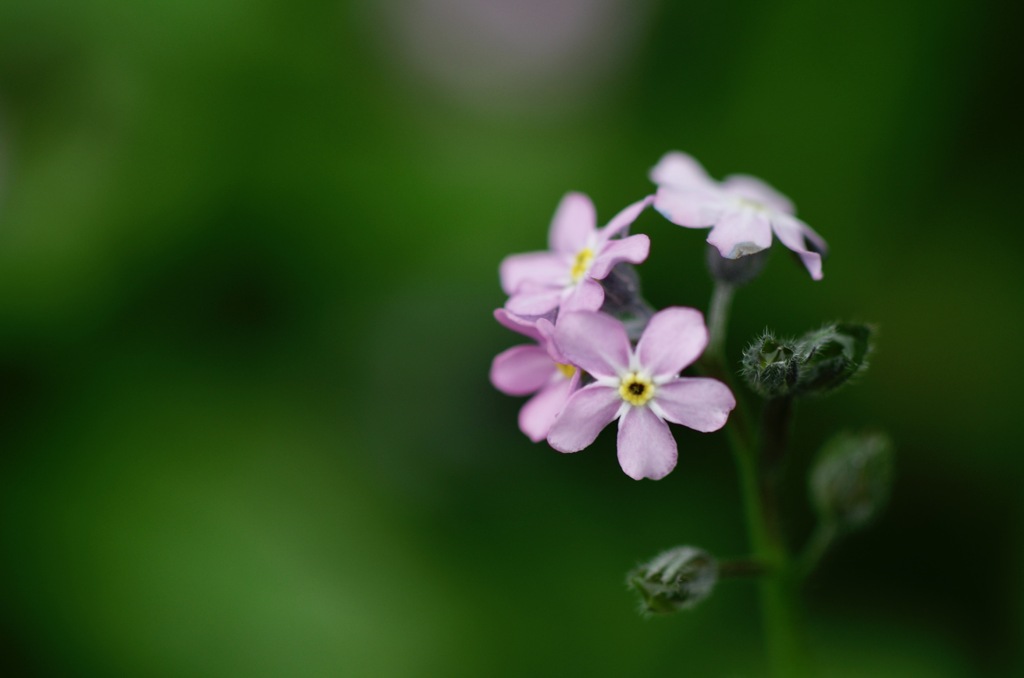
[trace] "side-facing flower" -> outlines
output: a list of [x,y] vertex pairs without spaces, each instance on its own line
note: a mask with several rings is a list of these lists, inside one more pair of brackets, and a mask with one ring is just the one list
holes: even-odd
[[822,279],[821,255],[827,251],[827,244],[811,227],[796,217],[792,201],[759,179],[746,175],[730,175],[719,183],[711,179],[696,160],[681,152],[669,152],[651,171],[650,178],[658,187],[653,206],[672,223],[689,228],[712,228],[706,241],[717,248],[724,258],[734,259],[766,249],[771,245],[773,232],[786,247],[797,254],[813,279]]
[[650,239],[643,234],[614,238],[626,229],[653,200],[652,195],[623,209],[602,229],[597,228],[596,213],[591,200],[581,193],[569,193],[562,200],[555,213],[549,233],[549,250],[508,256],[501,264],[500,276],[503,289],[510,297],[505,306],[512,313],[525,316],[541,316],[557,308],[567,311],[600,309],[604,299],[604,292],[598,280],[605,278],[615,265],[624,262],[639,264],[648,258]]
[[554,326],[547,318],[531,321],[513,315],[501,308],[493,313],[499,323],[534,340],[535,344],[518,345],[504,351],[493,359],[489,377],[495,388],[508,395],[518,396],[534,394],[520,410],[518,420],[520,430],[535,443],[543,440],[572,392],[578,388],[581,373],[558,352],[553,340]]
[[694,362],[707,346],[708,334],[701,312],[691,308],[671,307],[654,314],[633,351],[622,323],[608,315],[596,312],[578,312],[562,315],[555,331],[555,341],[562,354],[571,362],[592,375],[596,380],[571,395],[547,436],[549,444],[561,452],[576,452],[589,446],[605,426],[618,418],[618,460],[624,472],[634,479],[660,479],[673,470],[677,461],[677,444],[665,421],[683,425],[701,432],[715,431],[723,427],[736,402],[728,387],[713,378],[679,377],[680,371]]

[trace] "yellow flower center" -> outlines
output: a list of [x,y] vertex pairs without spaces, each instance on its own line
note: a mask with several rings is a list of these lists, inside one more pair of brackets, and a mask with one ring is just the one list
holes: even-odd
[[571,278],[574,283],[579,282],[581,278],[585,275],[594,257],[593,251],[589,248],[586,248],[577,253],[571,269]]
[[573,366],[568,364],[556,363],[556,367],[567,379],[572,378],[576,371],[576,368]]
[[622,379],[620,384],[619,393],[622,399],[635,406],[644,406],[653,396],[656,388],[650,379],[635,372],[633,372]]

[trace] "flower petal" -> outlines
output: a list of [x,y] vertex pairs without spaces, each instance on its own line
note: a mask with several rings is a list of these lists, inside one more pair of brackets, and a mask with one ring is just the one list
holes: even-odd
[[785,196],[763,181],[756,177],[742,174],[736,174],[726,177],[720,185],[728,193],[760,204],[786,214],[794,214],[795,210],[791,201]]
[[593,204],[589,197],[581,193],[573,192],[563,197],[554,215],[549,233],[549,247],[553,252],[574,254],[588,245],[590,235],[597,230],[596,212]]
[[630,345],[623,323],[606,314],[594,312],[575,312],[562,315],[558,318],[555,329],[555,340],[558,350],[573,364],[583,369],[596,377],[616,377],[628,368],[630,356]]
[[770,246],[772,239],[771,224],[767,215],[762,211],[750,208],[742,207],[725,211],[708,236],[707,242],[717,248],[723,257],[733,259],[760,251]]
[[820,251],[826,251],[824,240],[806,224],[795,217],[782,214],[772,216],[772,224],[774,232],[779,239],[787,248],[796,253],[815,281],[823,278],[821,253],[807,249],[806,243],[808,239]]
[[637,480],[648,478],[656,480],[663,478],[676,467],[677,459],[677,444],[669,429],[668,425],[648,407],[630,407],[620,419],[617,439],[618,459],[622,470],[630,477]]
[[567,402],[571,389],[571,383],[569,379],[559,378],[550,382],[533,397],[525,403],[519,412],[518,419],[519,428],[532,442],[538,442],[546,438],[558,415]]
[[726,422],[729,414],[736,405],[735,399],[729,388],[719,381],[708,378],[690,378],[682,377],[658,386],[650,405],[656,412],[669,421],[680,424],[701,432],[709,432],[719,430]]
[[604,279],[615,265],[624,262],[635,264],[643,263],[648,256],[650,248],[650,240],[647,235],[640,234],[621,239],[610,240],[604,245],[593,261],[588,275],[596,280]]
[[702,313],[696,309],[681,307],[669,307],[653,315],[638,342],[636,352],[641,366],[654,378],[676,375],[684,368],[691,364],[701,355],[708,343],[708,333]]
[[495,309],[493,314],[495,318],[500,324],[509,329],[519,333],[541,343],[542,339],[542,331],[538,325],[539,321],[519,316],[509,312],[505,308]]
[[560,286],[566,284],[569,280],[570,266],[564,256],[548,252],[533,252],[508,256],[500,263],[500,278],[503,291],[507,294],[512,295],[519,291],[523,284],[529,282]]
[[599,283],[586,276],[571,288],[561,301],[561,311],[565,312],[582,311],[597,311],[602,306],[604,299],[604,289]]
[[547,438],[550,445],[555,449],[562,452],[576,452],[588,447],[598,435],[615,417],[622,403],[616,389],[593,383],[575,392],[571,395],[549,431]]
[[689,228],[705,228],[711,226],[717,222],[728,205],[730,198],[715,187],[710,186],[706,188],[678,189],[659,188],[655,195],[654,208],[672,223]]
[[539,287],[538,288],[525,290],[514,295],[506,301],[505,308],[512,313],[525,316],[541,316],[557,308],[565,292],[562,288]]
[[607,240],[632,224],[641,213],[645,209],[653,203],[654,196],[650,195],[628,206],[619,212],[600,232],[599,236],[601,240]]
[[546,318],[539,318],[536,323],[536,330],[540,336],[538,342],[547,352],[554,362],[566,364],[569,362],[558,350],[554,340],[554,324]]
[[651,181],[661,187],[682,189],[707,186],[714,183],[699,162],[689,155],[678,151],[674,151],[665,154],[651,171],[649,177]]
[[524,395],[534,393],[540,389],[557,374],[555,363],[544,348],[536,345],[518,345],[510,348],[497,355],[492,362],[489,379],[496,389],[509,395]]

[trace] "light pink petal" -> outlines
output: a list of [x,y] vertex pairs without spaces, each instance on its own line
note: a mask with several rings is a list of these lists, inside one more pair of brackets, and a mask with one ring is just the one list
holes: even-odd
[[650,195],[628,206],[622,210],[600,231],[599,238],[600,241],[607,240],[632,224],[643,211],[645,209],[653,203],[654,196]]
[[729,197],[714,187],[703,189],[688,189],[682,190],[659,188],[655,195],[654,208],[673,224],[692,228],[705,228],[711,226],[717,222],[730,202]]
[[509,395],[524,395],[534,393],[540,389],[558,373],[555,364],[545,349],[536,345],[519,345],[508,349],[496,356],[492,362],[490,373],[491,383],[500,391]]
[[585,277],[577,283],[561,301],[561,308],[562,312],[583,311],[596,311],[602,306],[604,299],[604,291],[601,285],[589,277]]
[[671,188],[682,189],[712,185],[713,182],[699,162],[687,154],[676,151],[665,154],[651,171],[649,176],[651,181],[659,186]]
[[732,393],[724,384],[716,380],[707,378],[687,378],[683,377],[657,386],[654,397],[650,404],[656,412],[669,421],[680,424],[701,432],[716,431],[725,425],[729,414],[735,406],[736,402]]
[[592,202],[585,194],[573,192],[566,195],[560,203],[554,216],[549,234],[549,247],[553,252],[574,254],[585,247],[591,234],[597,230],[596,212]]
[[684,368],[694,362],[704,350],[708,341],[708,332],[701,312],[691,308],[679,307],[669,307],[653,315],[638,342],[636,352],[641,366],[654,378],[676,375]]
[[760,251],[770,246],[772,239],[771,224],[768,217],[764,212],[749,208],[739,208],[725,212],[709,234],[707,242],[717,248],[723,257],[733,259]]
[[781,242],[789,249],[797,254],[814,280],[820,280],[823,276],[821,255],[817,252],[807,249],[805,238],[810,239],[815,246],[824,245],[824,241],[804,223],[798,219],[788,215],[779,214],[773,215],[772,222],[773,230]]
[[589,384],[571,395],[548,433],[547,440],[554,449],[563,452],[574,452],[582,450],[591,444],[602,430],[614,419],[622,403],[616,389],[596,384]]
[[809,249],[822,255],[823,257],[827,255],[828,250],[828,246],[825,240],[812,228],[800,219],[792,215],[777,215],[779,219],[773,218],[773,230],[776,226],[776,221],[783,225],[799,231],[804,237]]
[[549,320],[545,318],[539,318],[536,324],[536,330],[540,336],[537,342],[545,348],[552,360],[557,363],[568,364],[568,359],[563,356],[557,348],[554,339],[554,324]]
[[538,442],[546,438],[556,418],[567,402],[570,393],[571,383],[569,379],[557,379],[550,382],[543,388],[520,409],[518,417],[518,423],[521,431],[533,442]]
[[793,221],[799,224],[806,240],[810,246],[811,250],[820,253],[823,257],[827,256],[828,250],[828,246],[825,240],[812,228],[804,222],[796,217],[792,217]]
[[609,315],[593,312],[565,313],[559,317],[555,330],[555,341],[560,352],[567,357],[570,363],[580,367],[596,377],[616,377],[628,368],[630,355],[630,344],[623,324]]
[[563,288],[545,288],[530,289],[515,294],[506,301],[505,308],[512,313],[525,316],[541,316],[557,308],[563,296]]
[[499,271],[502,289],[506,294],[513,295],[527,282],[540,283],[548,285],[562,285],[568,282],[570,266],[564,256],[548,252],[534,252],[508,256],[501,263]]
[[609,241],[605,244],[595,258],[589,272],[590,277],[598,280],[604,279],[615,265],[624,262],[635,264],[643,263],[648,256],[650,248],[650,240],[648,236],[643,234],[638,234],[622,239],[617,239]]
[[760,204],[786,214],[793,214],[795,210],[793,204],[788,198],[760,179],[749,175],[735,174],[725,178],[721,184],[722,188],[729,193]]
[[505,308],[495,309],[493,314],[496,320],[502,325],[507,328],[530,338],[540,343],[542,342],[542,333],[538,325],[539,321],[521,317],[509,312]]
[[656,480],[663,478],[675,468],[677,461],[677,446],[667,424],[647,407],[630,407],[620,419],[617,442],[618,458],[622,470],[630,477],[637,480],[648,478]]

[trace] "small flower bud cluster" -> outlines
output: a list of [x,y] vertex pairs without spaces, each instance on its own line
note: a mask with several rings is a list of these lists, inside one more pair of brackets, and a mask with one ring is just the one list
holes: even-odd
[[870,342],[872,331],[868,325],[839,323],[828,325],[817,331],[809,333],[800,340],[800,351],[802,358],[800,367],[799,388],[801,393],[816,394],[824,394],[841,386],[867,366],[867,357],[871,349]]
[[641,611],[646,614],[666,614],[693,607],[709,595],[718,580],[719,570],[717,560],[705,551],[691,546],[679,546],[662,553],[647,563],[640,565],[628,574],[627,583],[630,589],[637,591],[641,599]]
[[766,398],[776,398],[791,394],[797,385],[799,363],[797,342],[790,340],[778,340],[771,332],[767,331],[744,351],[742,366],[742,373],[748,384],[755,392]]
[[870,350],[871,327],[864,325],[842,323],[827,325],[796,340],[778,340],[771,332],[766,332],[746,349],[743,356],[742,373],[749,386],[760,395],[769,399],[795,395],[821,395],[836,389],[865,368]]

